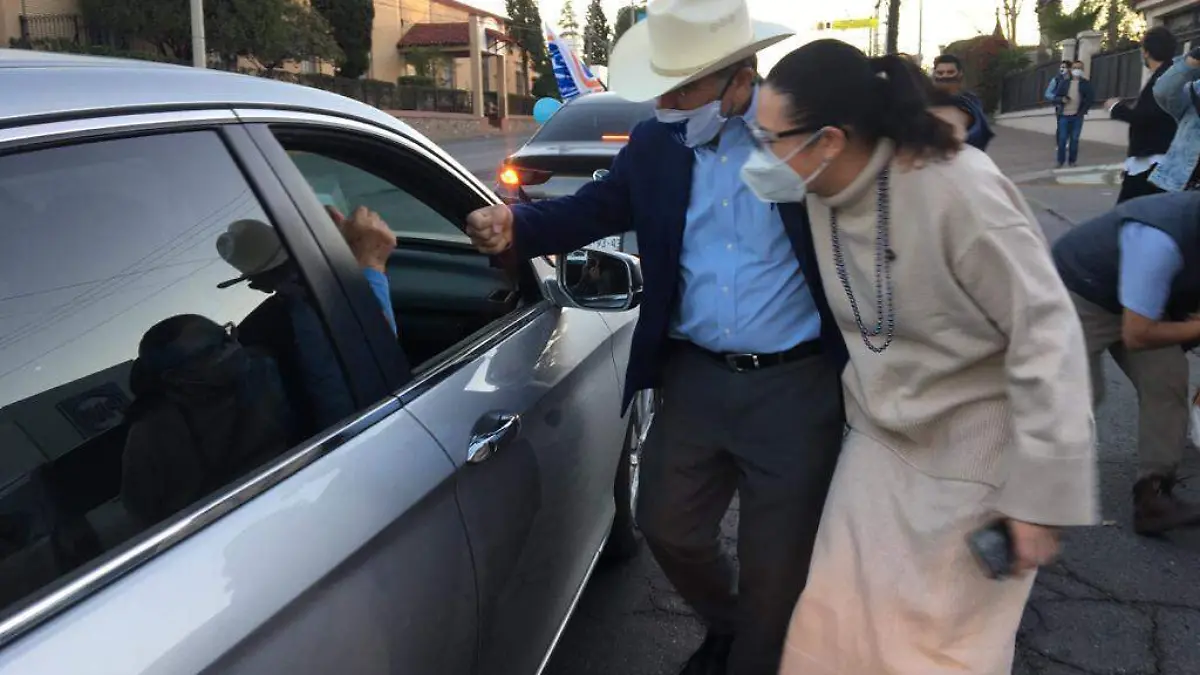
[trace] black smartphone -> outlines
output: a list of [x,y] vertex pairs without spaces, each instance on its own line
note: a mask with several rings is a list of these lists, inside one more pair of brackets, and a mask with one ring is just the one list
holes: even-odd
[[1011,533],[1006,520],[998,520],[972,533],[968,538],[968,545],[984,572],[989,578],[999,580],[1012,576],[1015,556]]

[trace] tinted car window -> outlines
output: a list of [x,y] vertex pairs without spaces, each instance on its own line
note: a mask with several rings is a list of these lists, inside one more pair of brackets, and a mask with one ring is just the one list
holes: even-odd
[[[94,142],[0,156],[0,375],[0,610],[279,454],[293,440],[292,413],[275,353],[245,346],[244,318],[270,297],[245,283],[225,284],[243,274],[231,264],[268,266],[282,274],[290,263],[276,231],[216,131],[199,131]],[[155,348],[138,360],[142,341]],[[263,418],[242,415],[246,409]]]
[[574,141],[578,142],[601,141],[605,135],[628,135],[637,124],[652,117],[654,113],[654,106],[650,103],[636,103],[618,100],[610,102],[581,102],[564,106],[542,127],[532,140],[536,142],[553,142]]
[[348,215],[351,209],[361,205],[377,212],[398,235],[417,238],[428,237],[469,243],[469,239],[457,226],[413,195],[368,172],[335,159],[311,152],[289,151],[289,155],[324,205],[333,206]]

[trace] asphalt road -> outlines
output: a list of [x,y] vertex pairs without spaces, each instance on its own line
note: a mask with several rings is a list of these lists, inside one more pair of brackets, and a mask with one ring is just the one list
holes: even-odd
[[505,158],[524,144],[528,137],[524,135],[498,135],[498,136],[467,140],[442,142],[438,144],[448,152],[466,168],[486,183],[490,185],[495,179],[498,167]]
[[[1136,472],[1136,395],[1111,361],[1107,364],[1108,398],[1097,414],[1104,525],[1072,531],[1066,537],[1064,559],[1041,572],[1018,639],[1016,675],[1197,675],[1200,671],[1200,532],[1181,533],[1160,541],[1138,537],[1131,532],[1131,490]],[[547,675],[673,675],[702,638],[703,628],[663,576],[645,550],[637,559],[625,565],[598,569],[547,670]],[[1031,186],[1025,189],[1049,238],[1057,238],[1075,222],[1099,213],[1116,199],[1112,188]],[[497,166],[509,143],[495,140],[446,146],[469,167]],[[732,551],[738,516],[735,503],[723,525],[725,543]],[[1200,452],[1188,448],[1185,472],[1200,476]],[[1182,489],[1182,495],[1200,502],[1200,484]],[[1193,389],[1200,384],[1200,369],[1193,368]]]

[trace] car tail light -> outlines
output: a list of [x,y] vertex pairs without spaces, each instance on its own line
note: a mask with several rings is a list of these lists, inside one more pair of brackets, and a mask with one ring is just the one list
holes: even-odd
[[498,178],[501,184],[508,187],[514,187],[538,185],[546,183],[552,176],[552,172],[536,170],[508,165],[503,165],[499,171]]
[[628,142],[629,138],[629,135],[611,134],[606,134],[601,136],[601,140],[604,142]]

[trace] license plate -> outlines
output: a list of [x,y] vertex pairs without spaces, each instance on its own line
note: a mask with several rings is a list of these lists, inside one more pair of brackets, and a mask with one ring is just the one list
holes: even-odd
[[588,247],[596,250],[621,252],[622,248],[622,236],[614,236],[612,237],[607,237],[588,245]]

